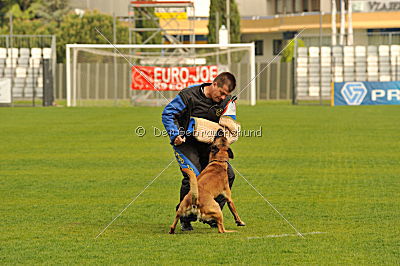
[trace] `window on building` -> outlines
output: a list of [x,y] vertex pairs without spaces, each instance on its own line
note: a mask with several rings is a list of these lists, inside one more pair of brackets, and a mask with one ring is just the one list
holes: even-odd
[[336,6],[336,10],[339,11],[340,11],[340,6],[341,2],[342,1],[338,0],[336,2],[335,0]]
[[283,14],[283,8],[284,0],[275,0],[275,13],[278,14]]
[[277,55],[281,52],[283,43],[283,40],[273,40],[273,55]]
[[295,38],[295,37],[297,33],[297,31],[285,31],[287,32],[283,32],[283,39],[286,40],[290,40],[294,38]]
[[311,10],[309,11],[320,11],[320,0],[311,0]]
[[308,12],[310,8],[310,1],[312,0],[302,0],[302,4],[303,12]]
[[255,55],[258,56],[262,56],[263,54],[263,40],[256,40],[255,43]]
[[285,0],[285,13],[287,14],[294,13],[294,7],[293,9],[294,1],[292,0]]
[[[276,0],[274,1],[275,5],[275,13],[278,14],[289,14],[294,13],[311,12],[320,11],[320,8],[321,0]],[[340,0],[338,0],[335,2],[340,3]],[[347,2],[349,0],[345,0],[347,4]]]
[[295,13],[300,13],[304,11],[303,8],[303,0],[294,0],[295,9]]

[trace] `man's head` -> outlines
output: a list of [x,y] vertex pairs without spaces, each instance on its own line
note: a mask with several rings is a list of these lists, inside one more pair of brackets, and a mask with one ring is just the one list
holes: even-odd
[[223,72],[218,75],[213,81],[213,82],[208,91],[208,96],[215,102],[220,102],[224,100],[227,96],[231,94],[231,92],[235,89],[236,85],[236,80],[234,76],[234,75],[229,72]]

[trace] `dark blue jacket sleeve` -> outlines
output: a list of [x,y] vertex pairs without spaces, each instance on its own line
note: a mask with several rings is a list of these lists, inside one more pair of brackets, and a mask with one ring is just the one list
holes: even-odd
[[170,138],[170,142],[172,145],[175,139],[179,134],[179,128],[180,126],[178,122],[178,117],[182,114],[186,107],[186,106],[182,99],[180,95],[177,95],[164,109],[162,113],[162,122]]

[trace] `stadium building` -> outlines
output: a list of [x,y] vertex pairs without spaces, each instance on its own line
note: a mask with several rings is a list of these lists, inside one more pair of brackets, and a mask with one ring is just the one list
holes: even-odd
[[[241,29],[243,42],[256,42],[256,59],[259,63],[271,59],[281,50],[286,40],[292,39],[295,34],[305,28],[301,38],[307,46],[317,45],[331,45],[332,21],[332,1],[327,0],[236,0],[241,17]],[[400,44],[400,1],[388,0],[361,0],[352,2],[352,26],[354,33],[354,45],[393,44]],[[129,7],[130,1],[124,0],[109,1],[105,0],[88,0],[84,1],[76,0],[71,0],[71,7],[79,9],[96,9],[100,11],[122,17],[129,15]],[[207,43],[208,26],[208,20],[209,0],[193,0],[194,10],[194,31],[196,43]],[[188,16],[182,16],[177,21],[175,27],[186,29],[190,28],[189,24],[192,19],[188,19],[192,14]],[[336,0],[337,13],[336,18],[337,33],[339,38],[341,20],[340,11],[340,1]],[[349,18],[346,11],[345,22],[345,27],[348,27]],[[189,42],[189,31],[182,42]],[[161,28],[168,21],[161,19]],[[348,7],[349,1],[345,0],[345,11]],[[172,1],[176,2],[189,2],[187,1]],[[322,33],[322,38],[318,37]]]
[[[261,71],[256,80],[256,100],[292,100],[296,103],[300,100],[331,100],[331,86],[334,82],[393,81],[400,79],[400,0],[321,0],[236,0],[241,18],[241,37],[243,43],[255,42],[255,72]],[[88,0],[84,1],[72,0],[70,4],[80,12],[89,9],[97,9],[102,12],[114,15],[121,20],[135,20],[136,11],[140,12],[144,6],[155,8],[155,15],[164,38],[162,43],[207,43],[210,0],[172,1],[140,1],[118,0],[113,2],[102,0]],[[250,73],[244,65],[228,61],[226,67],[236,73],[241,81],[250,79],[245,74]],[[298,32],[300,34],[295,63],[291,59],[292,54],[289,49],[280,54]],[[251,99],[250,94],[241,94],[242,98]],[[280,56],[283,60],[271,60]],[[133,31],[141,30],[133,27]]]
[[[255,41],[257,46],[258,60],[264,60],[272,57],[280,51],[281,47],[285,40],[290,39],[303,28],[306,28],[302,38],[307,46],[316,45],[317,47],[320,43],[319,33],[322,32],[322,45],[331,45],[332,19],[332,1],[326,0],[252,0],[254,5],[245,4],[245,0],[237,0],[242,18],[241,24],[242,38],[245,42]],[[354,31],[354,45],[365,45],[385,43],[388,44],[400,44],[400,1],[393,1],[379,0],[377,1],[352,1],[352,24]],[[337,11],[337,32],[339,35],[340,29],[340,1],[336,1]],[[346,12],[346,29],[348,26],[348,15]],[[345,1],[346,11],[348,8],[348,0]]]

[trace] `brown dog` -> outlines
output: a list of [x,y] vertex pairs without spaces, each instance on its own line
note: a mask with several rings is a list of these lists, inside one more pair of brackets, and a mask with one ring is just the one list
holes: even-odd
[[228,206],[238,226],[245,226],[245,224],[240,218],[237,212],[231,197],[231,191],[229,187],[227,170],[229,158],[233,158],[233,154],[225,137],[217,134],[211,147],[210,158],[209,163],[197,178],[194,172],[188,169],[181,169],[189,175],[190,181],[190,191],[183,199],[176,213],[176,216],[174,221],[170,228],[169,234],[174,234],[177,223],[180,217],[194,214],[201,220],[209,221],[210,220],[217,220],[218,233],[233,232],[225,230],[223,223],[223,214],[219,205],[214,199],[221,194],[226,198]]

